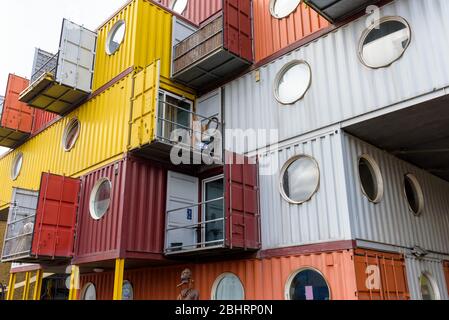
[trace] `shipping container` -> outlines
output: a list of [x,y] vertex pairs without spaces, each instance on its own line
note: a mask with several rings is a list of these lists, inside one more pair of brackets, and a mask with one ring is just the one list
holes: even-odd
[[259,250],[261,246],[260,225],[258,164],[248,159],[239,159],[236,155],[227,154],[227,160],[224,168],[216,168],[203,172],[199,176],[195,176],[169,171],[167,185],[167,208],[166,215],[165,252],[167,256],[181,256],[202,254],[213,255],[220,255],[224,252],[251,252]]
[[[210,0],[206,1],[202,0],[188,0],[186,6],[182,12],[177,12],[177,14],[180,14],[187,19],[195,24],[199,25],[206,20],[218,12],[223,9],[223,0]],[[173,5],[174,1],[170,0],[155,0],[173,11]]]
[[34,112],[34,116],[32,130],[30,134],[35,135],[47,127],[59,118],[59,116],[53,113],[47,112],[48,111],[43,111],[39,109],[35,109]]
[[301,41],[307,41],[313,37],[318,35],[320,31],[324,32],[328,29],[329,23],[317,13],[301,1],[296,10],[286,17],[279,19],[273,16],[270,9],[272,1],[268,0],[256,0],[252,2],[253,6],[254,34],[254,44],[255,64],[259,62],[285,50]]
[[[246,0],[223,0],[223,9],[205,24],[201,26],[199,30],[178,43],[173,43],[173,63],[172,78],[181,83],[204,92],[209,88],[243,71],[253,62],[252,35],[252,11],[251,2]],[[173,33],[179,33],[175,29]]]
[[[0,178],[3,187],[0,193],[0,208],[4,209],[12,198],[12,187],[18,187],[30,190],[38,190],[42,172],[46,172],[73,177],[79,177],[98,168],[122,158],[127,149],[130,111],[130,99],[132,95],[133,75],[129,74],[111,86],[100,92],[74,111],[47,128],[12,152],[1,157],[0,164]],[[72,149],[65,152],[62,142],[68,125],[75,119],[79,121],[80,127],[79,135]],[[22,168],[19,175],[14,182],[11,178],[11,170],[14,160],[21,152],[23,156]]]
[[[344,160],[348,192],[349,212],[353,233],[352,238],[410,248],[418,246],[424,249],[445,254],[449,253],[449,214],[447,210],[449,203],[449,183],[386,152],[345,133],[344,138]],[[363,193],[360,181],[358,168],[359,158],[364,155],[369,155],[377,164],[381,171],[384,194],[378,203],[371,202]],[[413,213],[405,196],[404,177],[408,174],[413,174],[422,187],[424,207],[419,215]]]
[[[153,163],[128,156],[124,159],[92,172],[82,177],[83,186],[80,198],[80,208],[76,233],[76,245],[73,263],[82,264],[107,261],[121,258],[136,261],[163,261],[165,210],[166,195],[165,197],[167,173],[165,169]],[[94,215],[91,202],[91,197],[99,182],[106,181],[110,182],[110,202],[104,216],[99,218]]]
[[305,4],[309,5],[332,23],[340,22],[358,13],[363,12],[371,5],[375,5],[377,3],[381,0],[361,0],[357,1],[349,0],[325,1],[319,0],[305,0]]
[[9,73],[8,79],[5,97],[4,96],[3,106],[0,110],[0,146],[11,148],[24,141],[30,134],[32,127],[33,118],[34,114],[34,110],[18,100],[20,92],[26,88],[29,84],[29,80]]
[[[365,114],[393,106],[402,109],[415,104],[414,98],[418,98],[422,101],[445,95],[445,89],[449,84],[449,61],[445,57],[445,53],[449,51],[449,41],[440,41],[445,38],[445,31],[448,27],[446,17],[449,13],[449,2],[442,0],[405,1],[398,0],[380,8],[380,17],[397,16],[404,18],[410,26],[412,35],[411,42],[401,58],[388,67],[374,70],[364,65],[359,58],[359,43],[366,28],[366,16],[354,21],[272,62],[261,67],[224,86],[224,98],[225,122],[228,129],[252,129],[279,130],[279,141],[282,141]],[[284,105],[277,102],[274,90],[276,77],[281,69],[295,60],[304,60],[309,64],[311,72],[310,87],[302,99],[291,105]],[[261,142],[259,148],[266,146]],[[427,30],[434,30],[430,34]]]
[[406,258],[406,267],[408,280],[408,284],[412,301],[413,300],[448,300],[449,296],[443,266],[443,262],[440,257],[433,257],[430,255],[423,258],[418,258],[409,254]]
[[388,253],[357,249],[355,253],[354,259],[357,282],[357,296],[359,300],[410,300],[407,284],[407,279],[404,256],[400,254]]
[[[260,167],[261,219],[263,249],[272,249],[282,247],[290,247],[308,244],[346,240],[352,239],[348,210],[345,176],[340,131],[331,128],[326,131],[317,133],[307,137],[299,137],[278,146],[271,148],[259,156]],[[285,199],[281,191],[283,167],[297,156],[307,156],[315,160],[318,172],[316,190],[309,200],[301,204],[291,203]]]
[[68,261],[73,255],[75,225],[78,208],[78,199],[80,187],[80,180],[48,174],[42,174],[41,185],[39,191],[15,189],[11,203],[8,220],[8,224],[4,242],[4,247],[2,255],[2,262],[40,262],[62,260]]
[[[325,281],[332,300],[354,300],[356,289],[355,273],[352,250],[321,253],[312,253],[304,255],[291,255],[261,259],[229,260],[224,262],[194,263],[174,266],[158,267],[125,271],[124,280],[129,281],[133,287],[134,300],[175,300],[181,291],[177,287],[180,281],[180,277],[182,270],[189,267],[192,271],[195,288],[199,290],[201,300],[212,300],[215,296],[215,289],[223,275],[235,275],[243,286],[243,300],[281,300],[288,299],[290,292],[289,284],[298,271],[310,270],[321,274]],[[98,274],[85,274],[81,276],[81,288],[85,288],[86,284],[90,283],[95,286],[97,299],[102,300],[112,300],[114,277],[112,271]],[[314,294],[310,294],[307,298],[312,299]]]
[[[92,90],[93,67],[95,59],[96,42],[97,34],[64,18],[62,28],[58,53],[43,65],[36,73],[41,73],[41,76],[36,80],[25,90],[20,95],[19,100],[26,103],[30,106],[60,115],[66,114],[88,97]],[[56,66],[50,70],[50,65]],[[36,60],[36,66],[40,62]],[[46,72],[41,71],[48,68]],[[36,75],[37,74],[33,74],[33,79]]]

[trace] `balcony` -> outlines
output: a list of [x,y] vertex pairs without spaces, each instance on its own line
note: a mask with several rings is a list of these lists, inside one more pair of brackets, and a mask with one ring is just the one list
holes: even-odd
[[47,174],[42,174],[41,191],[35,191],[16,188],[13,192],[13,198],[10,205],[1,261],[5,262],[28,263],[48,263],[58,261],[67,262],[73,255],[74,234],[80,186],[79,180]]
[[222,11],[198,30],[184,39],[180,34],[186,34],[184,26],[174,23],[174,39],[178,39],[173,45],[173,55],[172,78],[176,81],[203,92],[217,84],[241,72],[251,65],[253,60],[251,21],[251,9],[250,2],[246,0],[233,1],[225,0]]
[[90,95],[92,88],[93,66],[95,57],[96,37],[96,33],[88,30],[65,19],[64,18],[62,30],[59,51],[56,55],[52,56],[37,70],[33,73],[31,85],[20,94],[19,100],[27,104],[31,107],[39,109],[60,115],[64,115],[69,112]]
[[329,21],[334,24],[343,21],[351,16],[365,11],[368,6],[373,5],[379,2],[381,0],[304,0],[309,5],[321,15]]
[[253,164],[246,160],[244,164],[228,164],[221,168],[221,173],[216,170],[211,170],[199,176],[191,176],[174,172],[168,173],[165,251],[166,256],[216,255],[225,253],[252,252],[259,250],[260,246],[259,217],[258,176],[257,164]]

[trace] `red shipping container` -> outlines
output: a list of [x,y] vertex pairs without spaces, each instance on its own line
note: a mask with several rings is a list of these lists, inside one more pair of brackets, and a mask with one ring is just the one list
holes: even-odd
[[[202,22],[206,20],[222,9],[223,5],[223,0],[188,0],[186,8],[183,13],[182,11],[182,16],[194,23],[199,25]],[[173,1],[174,0],[156,0],[169,9]]]
[[31,133],[34,113],[34,109],[29,107],[24,103],[20,102],[18,98],[21,92],[29,86],[29,80],[9,73],[6,93],[1,116],[0,135],[0,145],[2,146],[11,148],[22,141]]
[[34,135],[41,131],[41,130],[46,128],[49,124],[59,117],[58,115],[38,109],[35,109],[33,123],[31,134]]

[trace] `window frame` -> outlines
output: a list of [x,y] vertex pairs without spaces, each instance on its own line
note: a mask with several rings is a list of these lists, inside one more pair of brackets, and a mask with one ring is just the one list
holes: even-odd
[[170,10],[171,10],[175,13],[181,15],[183,15],[185,12],[188,6],[189,2],[189,0],[186,0],[185,6],[184,7],[182,11],[181,12],[175,11],[175,9],[174,8],[177,2],[181,0],[172,0],[170,4]]
[[330,285],[328,280],[322,272],[316,268],[315,267],[305,266],[293,272],[289,277],[286,282],[284,292],[284,296],[285,300],[289,301],[293,301],[290,296],[290,289],[294,279],[302,272],[307,271],[311,271],[315,272],[321,276],[324,280],[327,286],[329,293],[329,301],[332,301],[333,299],[332,289]]
[[[302,154],[296,155],[288,159],[283,166],[280,172],[279,180],[279,184],[280,192],[285,201],[291,204],[297,205],[301,205],[308,202],[312,200],[317,193],[320,187],[321,183],[321,172],[319,164],[317,160],[313,156]],[[284,176],[286,172],[291,165],[298,160],[303,159],[301,158],[306,158],[312,161],[317,169],[318,175],[318,182],[313,193],[305,200],[300,201],[296,201],[287,196],[284,187]]]
[[[62,147],[65,152],[70,152],[75,146],[77,142],[81,132],[81,123],[77,117],[74,117],[69,121],[65,127],[62,139]],[[70,146],[67,146],[67,143],[68,135],[73,127],[73,126],[76,122],[78,125],[77,131],[73,140],[73,141]]]
[[230,276],[238,279],[242,289],[243,296],[243,300],[239,300],[241,301],[245,301],[246,299],[246,293],[244,284],[240,278],[240,277],[235,274],[236,273],[228,272],[224,272],[217,277],[214,282],[211,291],[211,300],[216,301],[223,301],[217,299],[217,290],[220,284],[225,278]]
[[[386,16],[376,20],[369,28],[365,28],[359,40],[358,49],[358,56],[361,63],[367,68],[376,70],[389,67],[393,64],[401,59],[410,46],[412,41],[412,30],[411,26],[405,18],[398,16]],[[372,66],[367,63],[363,57],[363,53],[364,43],[369,34],[374,30],[376,26],[389,21],[394,21],[403,23],[408,31],[409,39],[407,45],[402,52],[401,55],[392,61],[384,65],[380,66]]]
[[[114,24],[110,30],[109,31],[106,40],[105,49],[106,53],[108,56],[112,56],[116,54],[120,49],[125,40],[126,36],[127,28],[126,20],[121,19],[114,23]],[[117,48],[112,52],[110,49],[110,44],[117,31],[119,30],[122,25],[124,28],[124,34]]]
[[[12,181],[16,181],[20,176],[22,171],[24,159],[24,155],[23,152],[18,152],[16,156],[14,157],[12,162],[11,164],[10,177]],[[20,166],[16,173],[16,168],[19,162],[20,159]]]
[[[295,59],[285,64],[278,72],[274,80],[274,95],[276,100],[281,104],[286,106],[295,104],[299,101],[303,99],[310,89],[312,84],[313,75],[312,73],[312,69],[310,65],[307,61],[299,59]],[[292,101],[283,101],[279,94],[279,88],[280,82],[283,76],[292,68],[296,65],[301,65],[301,64],[305,65],[309,71],[309,77],[307,86],[303,93],[299,97]]]
[[[106,177],[105,177],[98,179],[91,191],[89,199],[89,211],[91,218],[97,221],[101,220],[108,212],[111,206],[113,197],[113,187],[112,183],[110,179]],[[96,215],[94,204],[96,196],[100,188],[104,182],[108,182],[111,191],[110,195],[108,208],[106,210],[101,216]]]
[[[405,199],[406,200],[409,211],[411,211],[415,217],[419,217],[422,216],[425,206],[425,201],[424,192],[422,188],[421,184],[415,174],[409,172],[404,175],[403,184],[403,191]],[[419,207],[417,212],[413,209],[408,198],[406,190],[406,180],[409,180],[414,190],[414,191],[418,198],[416,199],[418,202],[418,207]]]
[[92,301],[97,301],[97,289],[94,283],[90,282],[89,282],[85,284],[81,292],[81,300],[84,301],[89,301],[85,299],[85,297],[87,290],[89,287],[93,287],[95,291],[95,300]]
[[[220,175],[216,176],[202,180],[201,183],[201,196],[202,202],[204,202],[206,198],[206,185],[209,183],[223,179],[223,198],[225,195],[225,178],[224,173]],[[225,244],[226,238],[226,221],[227,220],[223,220],[223,233],[224,237],[223,242],[222,244],[217,243],[217,244],[210,246],[213,247],[217,246],[221,247]],[[201,231],[201,242],[203,243],[202,247],[205,248],[208,246],[205,244],[206,240],[206,226],[203,227]],[[206,205],[203,205],[201,209],[201,221],[205,222],[206,220]],[[226,209],[224,205],[223,210],[223,217],[226,219]]]
[[424,300],[422,292],[422,288],[421,283],[422,277],[424,277],[428,279],[430,286],[431,284],[432,290],[434,291],[435,299],[434,297],[433,301],[438,301],[442,300],[442,299],[439,287],[437,282],[430,272],[424,271],[422,271],[418,279],[419,283],[420,293],[421,299]]
[[[122,286],[122,301],[132,301],[136,300],[134,298],[134,286],[132,282],[128,280],[124,280]],[[126,300],[123,299],[123,289],[125,285],[125,284],[129,284],[131,288],[132,292],[132,299]]]
[[[381,168],[377,161],[369,154],[364,154],[358,157],[357,165],[357,169],[358,179],[362,193],[371,203],[375,204],[379,204],[383,200],[385,191],[385,186]],[[360,163],[362,159],[366,160],[373,170],[374,174],[375,181],[377,185],[377,193],[375,198],[371,199],[364,188],[360,172]]]
[[288,17],[297,11],[299,6],[302,4],[303,0],[295,0],[293,1],[298,1],[298,3],[293,11],[292,11],[285,15],[277,15],[274,9],[275,9],[276,1],[279,1],[277,0],[270,0],[269,7],[270,13],[273,18],[278,19],[283,19]]

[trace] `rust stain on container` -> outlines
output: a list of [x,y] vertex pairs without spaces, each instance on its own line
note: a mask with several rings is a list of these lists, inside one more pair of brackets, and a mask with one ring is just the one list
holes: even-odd
[[287,17],[282,19],[275,18],[271,15],[270,8],[270,0],[254,0],[253,5],[254,33],[255,61],[256,63],[269,56],[306,37],[329,26],[329,22],[320,16],[319,14],[302,2],[295,11]]
[[[197,264],[186,264],[174,266],[139,269],[126,271],[124,278],[132,283],[134,291],[134,299],[139,300],[175,300],[180,292],[177,287],[182,270],[187,267],[192,270],[196,288],[200,291],[200,300],[210,300],[213,286],[218,277],[224,273],[232,273],[238,276],[243,285],[246,300],[284,300],[286,283],[293,274],[303,268],[313,268],[322,273],[330,288],[332,300],[348,300],[355,299],[356,284],[354,266],[352,258],[353,252],[349,250],[330,253],[321,253],[296,256],[288,256],[280,258],[272,258],[261,260],[253,259]],[[96,286],[98,298],[108,300],[112,299],[112,290],[114,278],[114,274],[111,272],[102,274],[90,274],[81,276],[81,285],[91,282]],[[328,266],[329,256],[333,257],[334,265]]]
[[[223,0],[189,0],[186,9],[182,12],[182,16],[196,24],[200,24],[207,19],[219,11],[223,9]],[[155,0],[158,2],[165,6],[165,7],[170,8],[174,0]]]
[[358,298],[361,300],[410,300],[408,289],[404,257],[400,254],[386,253],[357,249],[355,253],[355,259],[354,259],[357,281]]
[[[165,226],[166,174],[165,170],[146,161],[128,156],[124,159],[89,174],[82,178],[83,184],[80,201],[74,262],[81,263],[103,261],[119,258],[155,260],[161,260],[164,245],[163,232]],[[96,183],[103,178],[109,179],[112,185],[110,206],[107,212],[100,220],[96,220],[91,217],[89,206],[91,193]]]

